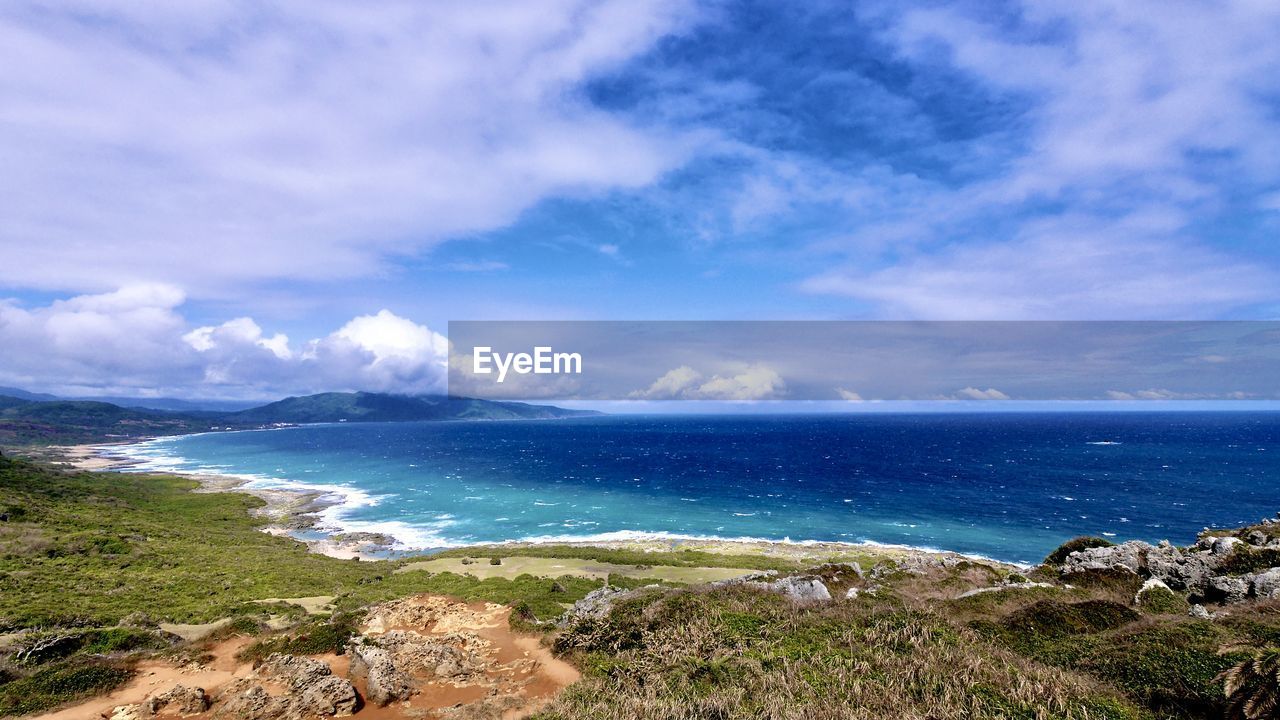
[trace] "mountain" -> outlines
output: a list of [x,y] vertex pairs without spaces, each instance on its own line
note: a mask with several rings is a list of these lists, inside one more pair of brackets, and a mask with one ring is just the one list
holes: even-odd
[[250,429],[275,424],[299,424],[303,423],[448,420],[548,419],[598,414],[591,411],[580,411],[514,402],[500,402],[445,396],[412,396],[369,393],[323,393],[301,397],[292,397],[258,407],[231,412],[195,411],[176,412],[125,407],[112,403],[94,401],[36,400],[0,395],[0,445],[25,445],[45,443],[69,443],[123,440],[215,430]]
[[514,402],[500,402],[448,396],[413,396],[358,392],[354,393],[325,393],[301,397],[292,397],[256,408],[223,415],[225,419],[236,422],[292,423],[440,420],[548,419],[597,414],[592,412]]
[[42,393],[33,393],[17,388],[0,386],[0,396],[30,401],[35,400],[47,400],[49,401],[62,399],[54,395]]
[[89,401],[36,401],[0,396],[0,444],[74,443],[129,439],[196,432],[210,429],[210,420],[195,414],[179,414],[124,408],[114,404]]
[[257,403],[250,401],[183,399],[159,397],[94,396],[63,397],[46,393],[36,393],[17,388],[0,386],[0,396],[31,401],[83,401],[107,403],[122,407],[183,412],[200,412],[205,411],[232,412],[254,407]]

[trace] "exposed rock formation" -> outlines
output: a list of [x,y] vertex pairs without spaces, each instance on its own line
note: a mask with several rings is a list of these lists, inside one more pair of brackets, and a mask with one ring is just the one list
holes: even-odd
[[1280,566],[1258,573],[1232,573],[1231,568],[1240,566],[1237,559],[1253,560],[1264,556],[1256,553],[1275,553],[1278,541],[1258,530],[1250,530],[1243,537],[1205,535],[1194,545],[1184,549],[1176,547],[1165,541],[1155,545],[1139,541],[1131,541],[1108,547],[1094,547],[1071,552],[1058,568],[1065,576],[1096,571],[1116,571],[1132,573],[1150,581],[1157,581],[1170,590],[1203,602],[1236,603],[1252,597],[1263,598],[1280,597]]
[[[350,681],[333,676],[328,665],[318,660],[276,653],[269,656],[250,677],[235,680],[223,689],[215,699],[214,717],[238,720],[306,720],[316,718],[349,716],[357,710],[359,701],[355,688]],[[287,691],[274,696],[263,684],[282,685]]]

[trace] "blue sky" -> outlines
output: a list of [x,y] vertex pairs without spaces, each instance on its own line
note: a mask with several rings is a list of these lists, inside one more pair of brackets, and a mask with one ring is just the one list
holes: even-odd
[[322,389],[429,390],[441,387],[440,334],[451,319],[1271,319],[1280,314],[1280,82],[1280,5],[1255,2],[637,2],[568,0],[526,3],[278,2],[113,3],[70,0],[57,4],[17,1],[0,8],[0,260],[0,384],[44,390],[253,397]]

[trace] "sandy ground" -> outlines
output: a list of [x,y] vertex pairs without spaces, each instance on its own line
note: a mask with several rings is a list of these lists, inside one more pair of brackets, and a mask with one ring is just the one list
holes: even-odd
[[[517,718],[531,714],[551,700],[563,688],[580,678],[577,669],[552,655],[536,636],[516,633],[508,627],[509,608],[489,603],[467,603],[438,596],[419,596],[401,601],[406,605],[424,610],[426,621],[390,627],[369,627],[364,629],[374,635],[393,629],[411,630],[426,636],[451,638],[463,635],[475,637],[487,649],[485,672],[463,681],[446,681],[433,678],[424,679],[420,693],[409,700],[381,708],[366,705],[353,715],[364,720],[405,720],[437,717],[437,713],[457,705],[489,702],[499,691],[509,697],[504,708],[478,717]],[[161,660],[140,662],[137,676],[115,692],[47,714],[36,716],[35,720],[92,720],[109,717],[117,706],[137,704],[178,684],[203,688],[211,698],[230,681],[253,674],[253,665],[236,660],[235,654],[252,642],[253,638],[237,637],[214,644],[208,651],[214,658],[203,665],[180,666]],[[335,676],[346,677],[350,660],[344,656],[322,655],[315,657],[329,664]],[[217,708],[216,704],[209,712],[191,717],[211,717]],[[354,683],[363,698],[365,690],[362,682]]]

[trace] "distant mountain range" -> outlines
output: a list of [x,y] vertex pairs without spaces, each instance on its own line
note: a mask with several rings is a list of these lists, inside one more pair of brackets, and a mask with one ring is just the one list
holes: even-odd
[[500,402],[458,397],[421,395],[417,396],[370,393],[324,393],[301,397],[291,397],[261,406],[238,410],[166,410],[126,407],[114,403],[91,400],[67,400],[0,387],[0,444],[19,445],[108,441],[216,430],[248,429],[284,424],[343,422],[539,419],[561,418],[597,414],[593,412],[514,402]]
[[216,400],[188,400],[172,398],[148,398],[113,396],[85,396],[65,397],[44,393],[34,393],[17,388],[0,386],[0,395],[19,399],[48,401],[67,400],[104,402],[128,408],[139,408],[172,411],[233,411],[256,407],[259,403],[248,401]]

